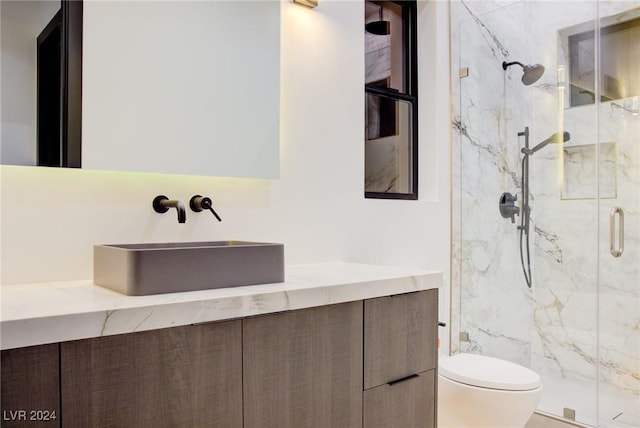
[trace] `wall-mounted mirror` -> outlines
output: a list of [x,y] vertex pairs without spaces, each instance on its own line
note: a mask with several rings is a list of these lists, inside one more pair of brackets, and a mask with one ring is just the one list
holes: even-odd
[[[220,176],[275,178],[279,176],[279,114],[280,4],[279,0],[257,1],[173,1],[141,2],[84,0],[82,19],[82,111],[81,116],[82,168]],[[37,87],[37,39],[60,6],[50,1],[1,1],[2,35],[2,164],[37,165],[38,104],[35,95]],[[50,11],[14,11],[25,6],[49,6]],[[18,34],[10,28],[27,27],[26,20],[32,30],[20,32],[20,40],[13,40]],[[79,119],[70,124],[78,126]]]
[[82,26],[82,1],[69,2],[53,1],[4,1],[0,3],[1,27],[2,67],[2,162],[7,164],[80,167],[81,110]]

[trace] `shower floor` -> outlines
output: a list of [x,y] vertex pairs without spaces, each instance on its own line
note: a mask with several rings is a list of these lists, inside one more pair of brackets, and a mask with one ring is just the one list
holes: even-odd
[[538,409],[544,412],[562,417],[564,408],[575,409],[576,421],[588,425],[609,428],[640,428],[640,396],[629,392],[625,393],[611,388],[606,385],[600,385],[600,421],[598,425],[596,411],[597,406],[596,399],[596,388],[594,382],[582,382],[575,380],[560,379],[548,376],[541,376],[544,389]]

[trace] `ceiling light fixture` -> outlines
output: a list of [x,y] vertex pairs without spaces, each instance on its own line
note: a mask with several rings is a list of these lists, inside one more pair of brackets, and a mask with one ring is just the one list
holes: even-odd
[[316,0],[293,0],[294,3],[311,8],[313,8],[317,7],[318,3],[318,1]]

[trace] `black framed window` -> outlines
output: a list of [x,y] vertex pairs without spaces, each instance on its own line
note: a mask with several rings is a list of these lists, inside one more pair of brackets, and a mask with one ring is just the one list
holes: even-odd
[[418,199],[418,137],[417,122],[418,112],[417,89],[417,12],[416,1],[403,1],[382,0],[380,1],[365,1],[365,198],[403,199]]

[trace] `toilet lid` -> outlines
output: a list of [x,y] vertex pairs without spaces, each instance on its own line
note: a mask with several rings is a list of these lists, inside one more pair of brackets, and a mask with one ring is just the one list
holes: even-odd
[[439,361],[439,374],[451,380],[473,386],[502,390],[521,391],[536,389],[541,386],[540,376],[530,369],[511,362],[495,358],[473,354],[462,353],[449,357],[442,357]]

